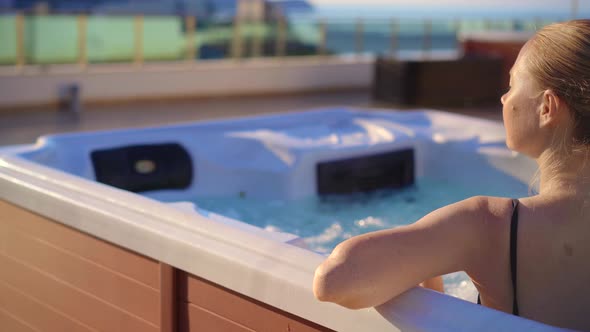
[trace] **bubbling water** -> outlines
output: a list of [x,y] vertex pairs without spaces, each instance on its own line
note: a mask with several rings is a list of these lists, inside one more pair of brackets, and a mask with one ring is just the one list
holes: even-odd
[[[241,196],[233,197],[199,198],[194,201],[201,208],[272,231],[279,231],[295,234],[302,238],[309,249],[325,255],[329,254],[337,244],[353,236],[373,231],[411,224],[430,212],[443,206],[477,195],[520,197],[527,195],[528,185],[514,181],[510,184],[502,183],[496,186],[485,185],[461,186],[446,180],[421,178],[412,186],[404,189],[379,191],[368,194],[357,194],[322,197],[310,197],[291,201],[279,200],[259,200]],[[461,271],[444,276],[445,290],[448,294],[468,300],[475,301],[477,295],[476,290],[466,274]]]

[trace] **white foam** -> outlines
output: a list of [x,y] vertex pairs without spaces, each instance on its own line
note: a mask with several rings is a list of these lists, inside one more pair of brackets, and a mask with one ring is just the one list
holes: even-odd
[[360,220],[358,220],[354,223],[359,227],[363,228],[371,226],[381,227],[385,227],[385,223],[379,218],[375,218],[371,216],[368,217]]
[[452,296],[475,303],[477,300],[478,291],[474,285],[470,280],[466,273],[462,272],[456,272],[443,276],[445,292],[446,293]]
[[331,243],[338,238],[350,238],[352,234],[345,233],[340,223],[333,223],[320,234],[319,235],[305,238],[304,243],[305,241],[306,245],[312,248],[316,251],[322,253],[329,253],[332,247]]

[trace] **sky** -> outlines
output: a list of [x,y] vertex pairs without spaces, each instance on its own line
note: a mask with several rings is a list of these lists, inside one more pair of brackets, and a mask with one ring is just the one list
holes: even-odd
[[[307,0],[311,3],[318,6],[333,5],[349,5],[378,6],[423,7],[427,6],[446,7],[460,7],[483,8],[504,8],[527,9],[535,10],[570,9],[575,0],[443,0],[445,1],[437,0]],[[590,11],[590,0],[577,0],[578,6],[580,11]]]
[[417,10],[440,9],[447,11],[467,12],[471,10],[479,12],[484,11],[488,9],[492,11],[510,13],[510,12],[529,13],[543,13],[565,15],[572,13],[572,4],[577,1],[578,7],[578,17],[584,17],[586,13],[590,13],[590,0],[307,0],[318,8],[323,8],[353,7],[363,11],[385,10],[395,8],[412,8]]
[[[564,6],[571,6],[572,1],[568,0],[484,0],[446,0],[444,1],[436,0],[356,0],[309,0],[309,2],[318,5],[356,5],[360,4],[365,5],[399,5],[403,6],[408,5],[416,6],[423,5],[465,6],[485,7],[490,6],[527,6],[532,7],[539,6],[549,8],[553,6],[563,7]],[[590,6],[590,0],[578,0],[580,6]]]

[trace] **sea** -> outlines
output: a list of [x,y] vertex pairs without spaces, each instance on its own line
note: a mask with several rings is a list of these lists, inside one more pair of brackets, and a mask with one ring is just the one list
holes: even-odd
[[291,14],[289,19],[291,26],[300,39],[306,39],[312,43],[317,44],[319,36],[310,32],[313,28],[317,32],[317,25],[323,24],[326,32],[326,49],[339,54],[364,52],[376,54],[389,53],[393,51],[421,51],[425,50],[448,51],[458,50],[457,35],[483,31],[510,31],[533,32],[546,25],[574,18],[590,18],[590,8],[574,13],[565,0],[562,7],[548,9],[519,7],[509,8],[448,8],[443,6],[425,7],[358,5],[330,5],[316,6],[311,12]]

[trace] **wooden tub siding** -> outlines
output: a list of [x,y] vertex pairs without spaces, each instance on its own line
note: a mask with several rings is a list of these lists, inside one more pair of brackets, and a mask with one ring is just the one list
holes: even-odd
[[179,306],[179,332],[185,332],[189,331],[194,332],[206,332],[210,331],[221,332],[253,332],[257,331],[248,328],[240,324],[190,303],[185,303]]
[[318,331],[333,331],[324,327],[258,301],[220,286],[204,279],[179,270],[177,283],[179,306],[179,321],[180,331],[266,331],[270,332],[281,331],[305,332]]
[[1,309],[0,310],[0,326],[7,331],[14,332],[39,332],[37,330],[11,315]]
[[251,331],[284,331],[289,332],[332,331],[326,328],[165,264],[109,243],[4,201],[0,200],[0,303],[0,326],[11,331],[48,331],[52,332],[121,331],[161,332],[190,331],[240,332]]
[[[6,202],[0,200],[0,282],[3,300],[0,304],[0,309],[9,317],[40,331],[87,331],[151,331],[170,332],[170,328],[161,325],[163,311],[161,305],[162,298],[169,295],[160,291],[163,270],[159,262],[106,242]],[[24,311],[22,305],[26,303],[37,303]],[[64,330],[63,326],[73,326]]]
[[69,254],[36,239],[29,237],[25,234],[14,231],[7,226],[0,235],[0,252],[5,253],[13,260],[24,263],[55,278],[64,283],[120,308],[125,308],[128,312],[158,326],[159,307],[152,305],[159,302],[159,290],[138,283],[113,271],[108,270],[91,262]]
[[54,221],[45,218],[0,200],[0,224],[3,228],[8,225],[30,236],[41,240],[72,254],[86,259],[110,270],[115,271],[131,279],[155,289],[159,289],[159,263],[154,260],[119,247]]
[[177,314],[177,289],[176,278],[177,270],[168,264],[160,263],[160,318],[161,316],[160,332],[173,332],[177,331],[177,323],[178,319]]
[[[56,330],[72,332],[91,332],[96,330],[56,311],[49,307],[26,295],[4,282],[0,282],[0,308],[10,308],[11,312],[18,317],[26,317],[30,325],[39,329],[43,329],[43,327],[51,327]],[[8,328],[7,331],[13,331]]]
[[[157,331],[157,326],[130,314],[123,308],[116,307],[89,294],[83,290],[73,287],[38,269],[32,267],[23,262],[13,260],[2,254],[0,258],[0,266],[4,267],[0,276],[0,280],[30,297],[61,313],[66,316],[102,331],[130,331]],[[3,309],[15,314],[10,306]],[[18,317],[23,320],[29,322],[30,317]],[[38,315],[34,312],[29,312],[31,316]],[[51,327],[50,331],[59,331]]]

